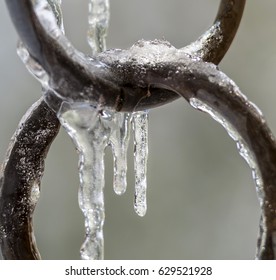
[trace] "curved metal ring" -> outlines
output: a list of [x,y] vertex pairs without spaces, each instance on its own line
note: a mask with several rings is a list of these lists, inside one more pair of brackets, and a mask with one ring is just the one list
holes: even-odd
[[[74,48],[54,23],[54,21],[48,23],[52,27],[47,29],[40,21],[33,9],[32,0],[6,0],[7,5],[12,19],[21,39],[31,55],[42,67],[47,73],[49,77],[49,87],[53,90],[61,97],[74,101],[80,92],[84,93],[84,99],[93,103],[98,103],[100,98],[104,104],[103,105],[122,110],[131,111],[135,108],[138,110],[148,109],[175,100],[178,96],[165,90],[156,90],[153,97],[145,99],[144,90],[142,87],[140,95],[134,97],[137,99],[133,101],[133,91],[129,88],[122,89],[117,87],[116,83],[110,83],[114,78],[111,69],[99,68],[99,61],[84,59],[84,55],[77,52]],[[184,48],[185,52],[202,60],[215,63],[219,63],[227,51],[237,31],[243,12],[245,0],[222,0],[214,23],[209,30],[196,41],[189,46]],[[142,98],[144,99],[143,106],[137,106],[134,101],[138,101]],[[116,107],[118,100],[122,100],[122,95],[125,100],[123,106],[120,102],[120,107]],[[101,92],[96,90],[100,88]]]
[[35,241],[32,226],[32,218],[40,190],[40,182],[43,174],[44,166],[44,162],[49,148],[52,142],[59,130],[60,125],[55,113],[50,109],[41,97],[28,111],[22,119],[12,139],[7,153],[6,160],[1,168],[0,187],[0,241],[1,251],[5,259],[39,259],[40,257]]

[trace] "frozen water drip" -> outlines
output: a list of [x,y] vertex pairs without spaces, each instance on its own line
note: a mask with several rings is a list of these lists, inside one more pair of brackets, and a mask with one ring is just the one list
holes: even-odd
[[[79,204],[85,218],[85,231],[86,235],[85,240],[81,248],[81,255],[82,259],[103,259],[104,253],[104,247],[103,228],[105,216],[104,197],[104,153],[107,146],[111,144],[114,158],[114,189],[117,194],[125,193],[126,187],[127,154],[129,135],[129,128],[131,119],[131,114],[125,114],[116,112],[109,110],[100,110],[88,104],[78,103],[71,104],[63,102],[58,115],[60,122],[72,139],[79,153],[79,173],[80,179],[79,200]],[[146,209],[146,166],[148,150],[147,145],[147,131],[148,115],[144,112],[138,112],[133,114],[133,122],[135,146],[134,157],[135,155],[135,201],[134,205],[136,213],[141,216],[145,215]]]

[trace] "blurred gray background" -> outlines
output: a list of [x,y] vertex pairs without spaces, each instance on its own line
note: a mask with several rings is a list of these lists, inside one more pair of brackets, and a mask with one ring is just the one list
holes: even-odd
[[[106,220],[104,229],[105,239],[105,259],[254,259],[258,230],[259,208],[250,169],[238,153],[234,143],[220,125],[215,122],[208,116],[193,109],[184,100],[179,100],[150,112],[148,180],[148,212],[144,218],[138,217],[133,210],[133,162],[131,146],[129,152],[129,183],[127,193],[119,198],[112,190],[112,158],[108,150],[106,154],[106,185],[105,190]],[[72,143],[63,129],[53,144],[47,158],[45,173],[42,183],[41,197],[35,213],[34,223],[36,238],[43,259],[78,259],[84,233],[83,218],[77,204],[78,178],[77,165],[78,159]],[[249,0],[245,8],[245,12],[239,31],[231,48],[219,67],[238,84],[241,89],[263,112],[274,134],[276,133],[275,93],[276,53],[275,19],[276,1],[265,1]],[[108,48],[128,48],[139,39],[165,38],[177,47],[182,47],[194,40],[212,23],[218,8],[219,0],[111,0],[111,19],[108,40]],[[1,42],[0,55],[0,155],[3,160],[9,141],[20,119],[31,104],[41,96],[39,84],[29,74],[17,56],[15,50],[17,42],[17,36],[7,12],[4,1],[0,1],[0,38]],[[76,47],[87,53],[91,52],[86,42],[87,18],[87,0],[73,1],[64,0],[64,15],[67,35]]]

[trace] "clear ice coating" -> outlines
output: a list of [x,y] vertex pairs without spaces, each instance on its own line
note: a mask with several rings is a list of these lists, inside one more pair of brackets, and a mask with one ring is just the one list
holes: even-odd
[[[121,195],[126,191],[127,181],[126,175],[127,173],[127,151],[129,140],[129,128],[131,120],[133,120],[133,128],[135,147],[134,157],[135,165],[135,193],[134,208],[138,215],[143,216],[146,212],[146,167],[148,151],[147,142],[147,131],[148,127],[147,123],[148,119],[148,113],[144,112],[139,112],[134,114],[126,113],[114,112],[114,116],[113,120],[114,124],[114,128],[110,138],[110,144],[112,148],[114,160],[114,178],[113,183],[115,193]],[[89,0],[89,26],[87,39],[92,50],[92,54],[96,54],[98,52],[104,51],[106,44],[105,40],[109,21],[109,1],[105,0]]]
[[190,98],[189,102],[191,105],[193,107],[209,114],[210,116],[224,127],[229,135],[236,143],[239,153],[245,160],[251,169],[252,171],[252,177],[255,182],[257,194],[260,202],[261,207],[263,204],[264,199],[263,182],[261,176],[261,174],[254,156],[250,149],[247,146],[244,140],[232,125],[224,118],[218,113],[210,107],[198,99],[196,98]]
[[[43,87],[47,88],[48,86],[48,76],[44,69],[31,57],[28,51],[20,40],[17,47],[17,53],[20,58],[25,65],[29,72],[41,83]],[[37,9],[42,9],[43,13],[51,15],[47,17],[53,20],[54,20],[57,25],[62,32],[64,33],[63,19],[62,15],[61,6],[61,0],[53,0],[41,1],[35,0],[37,1],[33,1],[33,3]]]
[[113,155],[114,161],[114,168],[113,187],[116,194],[121,195],[126,192],[127,182],[127,151],[129,142],[130,134],[130,128],[131,114],[125,113],[116,112],[114,115],[114,122],[113,131],[110,137],[110,144],[112,148]]
[[47,87],[48,85],[48,76],[44,69],[31,57],[28,51],[25,47],[23,43],[20,40],[18,43],[17,49],[17,53],[20,58],[25,65],[29,72],[40,82],[43,87]]
[[148,144],[148,111],[139,111],[131,114],[129,113],[113,112],[113,117],[111,127],[111,133],[109,141],[109,144],[112,148],[114,163],[114,172],[113,187],[116,194],[121,195],[126,191],[127,183],[127,153],[130,135],[130,124],[132,123],[133,136],[134,140],[134,166],[135,182],[134,205],[135,212],[140,216],[144,216],[146,214],[147,206],[146,200],[147,180],[146,174],[147,172]]

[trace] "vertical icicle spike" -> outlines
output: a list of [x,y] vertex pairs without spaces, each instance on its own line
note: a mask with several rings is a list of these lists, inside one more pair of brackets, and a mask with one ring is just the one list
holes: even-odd
[[134,159],[135,181],[135,191],[134,204],[134,208],[136,212],[139,216],[144,216],[147,210],[146,197],[147,182],[146,177],[147,168],[148,148],[148,112],[137,112],[133,114],[133,121],[134,143]]
[[103,193],[104,185],[104,150],[108,143],[111,130],[110,127],[111,114],[100,114],[98,110],[88,105],[80,104],[71,105],[67,103],[63,103],[58,116],[62,125],[70,136],[75,144],[79,153],[79,174],[80,178],[79,201],[79,205],[85,217],[85,229],[86,237],[81,249],[81,255],[82,259],[103,259],[104,253],[103,229],[104,219],[104,197]]
[[89,0],[89,14],[88,19],[89,25],[87,38],[90,46],[92,50],[92,55],[93,55],[106,49],[106,38],[109,21],[109,1],[107,0]]
[[119,195],[123,194],[126,190],[127,184],[127,152],[129,141],[130,136],[130,132],[129,125],[130,127],[131,114],[127,113],[120,113],[118,112],[114,114],[114,128],[110,138],[110,143],[113,151],[114,163],[114,174],[113,185],[115,193]]
[[[119,113],[114,113],[113,126],[114,124],[113,130],[110,141],[110,144],[112,148],[114,161],[114,177],[113,181],[114,189],[115,193],[119,195],[123,194],[126,190],[127,184],[127,179],[126,175],[127,171],[127,152],[129,140],[129,129],[131,118],[131,114],[127,113],[121,113],[117,112]],[[92,50],[92,55],[105,50],[106,46],[105,38],[106,38],[109,21],[109,1],[105,0],[89,0],[89,28],[87,36],[88,42]]]

